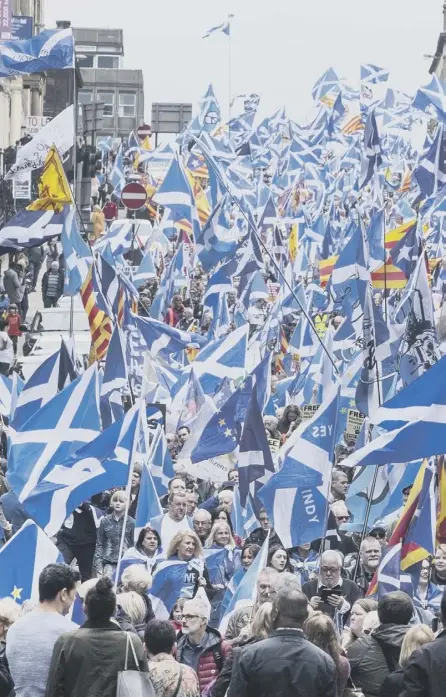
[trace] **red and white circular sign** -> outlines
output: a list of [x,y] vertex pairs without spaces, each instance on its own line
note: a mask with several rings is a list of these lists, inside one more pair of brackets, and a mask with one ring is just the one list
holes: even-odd
[[148,196],[144,187],[138,183],[135,182],[126,184],[122,190],[121,196],[121,200],[124,206],[130,210],[137,210],[141,208],[146,204]]

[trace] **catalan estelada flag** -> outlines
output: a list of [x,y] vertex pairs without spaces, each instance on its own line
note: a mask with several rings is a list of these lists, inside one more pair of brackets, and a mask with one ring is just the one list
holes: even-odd
[[408,280],[403,271],[388,261],[380,267],[371,273],[372,287],[376,289],[402,289],[406,287]]
[[425,467],[423,481],[417,504],[417,507],[403,541],[401,555],[401,570],[405,571],[416,564],[429,557],[434,555],[435,551],[437,510],[436,509],[435,492],[435,471],[433,459],[430,459]]
[[99,360],[104,357],[107,351],[112,332],[112,323],[109,317],[101,310],[97,306],[93,289],[92,272],[91,267],[85,281],[81,289],[81,296],[84,307],[88,317],[92,341],[92,348],[91,355],[94,360]]
[[440,544],[446,544],[446,463],[443,455],[437,458],[437,468],[438,490],[437,529],[436,530],[437,536],[437,542]]
[[338,258],[338,255],[334,255],[329,257],[325,260],[319,261],[320,284],[323,289],[326,286],[331,276],[334,267]]

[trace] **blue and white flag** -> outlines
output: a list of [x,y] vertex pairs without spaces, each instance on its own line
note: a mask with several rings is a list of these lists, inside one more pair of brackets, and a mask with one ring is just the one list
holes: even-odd
[[0,550],[0,594],[2,598],[12,598],[16,603],[21,604],[26,600],[30,600],[35,604],[39,599],[39,591],[38,582],[40,574],[48,564],[63,562],[63,558],[57,547],[33,521],[27,520],[20,529]]
[[227,21],[208,29],[204,36],[201,38],[207,38],[213,34],[214,33],[221,32],[227,35],[228,36],[230,36],[230,24],[229,20]]
[[384,548],[378,571],[378,599],[382,598],[388,593],[393,591],[400,590],[406,593],[411,597],[415,596],[412,579],[410,574],[401,571],[401,559],[402,543],[400,542],[394,545]]
[[46,29],[30,39],[2,41],[0,47],[0,77],[10,77],[20,74],[42,73],[49,70],[74,69],[74,61],[75,57],[73,32],[71,28],[64,29]]
[[89,246],[82,238],[78,229],[74,207],[70,207],[70,210],[64,223],[62,230],[61,240],[63,252],[65,259],[65,278],[64,293],[71,296],[75,295],[81,288],[87,277],[89,269],[92,263],[92,255]]
[[374,174],[378,169],[382,162],[382,156],[381,145],[374,111],[371,110],[367,120],[364,135],[364,150],[361,173],[360,177],[359,188],[365,187],[371,180]]
[[430,196],[436,193],[440,188],[446,184],[446,172],[445,151],[443,131],[443,124],[439,123],[433,142],[428,151],[420,161],[413,174],[423,195]]
[[267,564],[269,544],[269,532],[259,552],[244,576],[237,588],[231,600],[226,609],[225,613],[221,618],[219,629],[220,633],[224,636],[231,618],[238,610],[244,607],[248,607],[253,606],[257,598],[257,580],[260,572],[265,568]]
[[138,434],[140,405],[136,405],[127,412],[122,420],[116,422],[89,443],[78,449],[68,458],[62,461],[58,460],[55,464],[40,480],[26,498],[21,497],[24,507],[49,536],[54,536],[75,508],[95,494],[116,487],[126,487],[129,478],[130,464],[134,452],[135,440]]
[[148,280],[152,279],[157,278],[157,275],[150,248],[148,248],[143,257],[137,270],[133,273],[132,279],[133,283],[136,288],[141,288],[139,287]]
[[174,214],[176,219],[184,218],[191,221],[192,210],[195,206],[194,198],[190,183],[184,170],[184,168],[177,155],[175,155],[164,179],[154,196],[154,202],[170,209]]
[[126,182],[124,171],[124,165],[123,158],[122,143],[119,147],[113,166],[109,176],[109,180],[113,187],[113,192],[116,196],[120,196],[122,192],[123,187]]
[[333,457],[335,445],[336,423],[339,406],[340,387],[332,387],[331,393],[310,421],[302,423],[296,432],[293,445],[286,454],[280,470],[274,474],[258,493],[267,510],[273,526],[285,548],[290,548],[324,536],[327,519],[327,515]]
[[167,620],[178,598],[183,597],[190,599],[193,597],[192,593],[195,586],[196,575],[192,569],[197,569],[201,574],[203,570],[203,562],[197,559],[193,559],[189,562],[176,559],[170,559],[160,563],[157,567],[153,579],[153,583],[150,592],[150,597],[155,615],[158,619]]
[[201,335],[181,330],[170,326],[160,321],[149,318],[142,318],[136,315],[132,315],[133,319],[143,338],[153,358],[160,353],[165,356],[182,351],[191,345],[200,346],[204,346],[206,342],[206,338]]
[[387,81],[389,76],[389,72],[375,65],[369,64],[362,64],[360,67],[360,75],[361,83],[369,85]]
[[63,228],[70,208],[67,204],[61,212],[56,213],[50,210],[46,211],[22,210],[7,222],[2,228],[0,232],[0,251],[2,254],[8,252],[41,245],[49,240],[62,234]]
[[87,371],[54,397],[31,417],[18,432],[10,427],[9,434],[10,441],[8,456],[8,480],[21,503],[32,493],[35,488],[55,466],[66,459],[79,448],[92,440],[99,434],[101,427],[99,412],[99,397],[97,368],[95,363]]
[[168,491],[168,482],[175,477],[175,473],[173,466],[172,458],[168,449],[163,427],[159,426],[155,434],[151,449],[151,473],[158,497],[164,496]]
[[328,94],[336,94],[340,92],[341,78],[337,74],[331,66],[317,81],[313,87],[312,91],[313,101],[319,101]]
[[246,373],[245,369],[248,333],[248,324],[245,324],[221,339],[211,342],[198,353],[194,361],[194,370],[200,382],[205,394],[212,394],[225,377],[235,381],[242,379]]
[[[137,506],[135,520],[135,542],[141,530],[153,519],[163,514],[163,510],[160,503],[159,498],[152,475],[153,467],[150,466],[148,462],[143,462],[142,467],[141,478]],[[151,458],[151,451],[147,455]]]

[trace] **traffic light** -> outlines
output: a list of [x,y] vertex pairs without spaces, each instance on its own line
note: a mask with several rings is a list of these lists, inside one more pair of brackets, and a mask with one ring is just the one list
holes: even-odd
[[102,172],[103,165],[102,158],[102,151],[94,146],[91,146],[90,151],[90,157],[89,161],[90,165],[90,176],[93,177],[98,173]]

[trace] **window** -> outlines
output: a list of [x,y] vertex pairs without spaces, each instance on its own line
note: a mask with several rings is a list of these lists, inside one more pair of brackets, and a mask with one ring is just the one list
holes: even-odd
[[119,93],[119,117],[135,117],[136,113],[136,94],[132,93]]
[[79,68],[93,68],[94,66],[94,56],[93,54],[87,55],[89,54],[83,54],[79,55],[76,55],[76,61]]
[[104,103],[104,113],[103,111],[104,116],[109,117],[114,115],[114,93],[110,92],[98,92],[98,101]]
[[82,105],[83,104],[88,104],[92,102],[92,98],[93,94],[92,91],[85,91],[81,90],[78,94],[78,104]]
[[119,56],[97,55],[97,68],[110,69],[119,69]]

